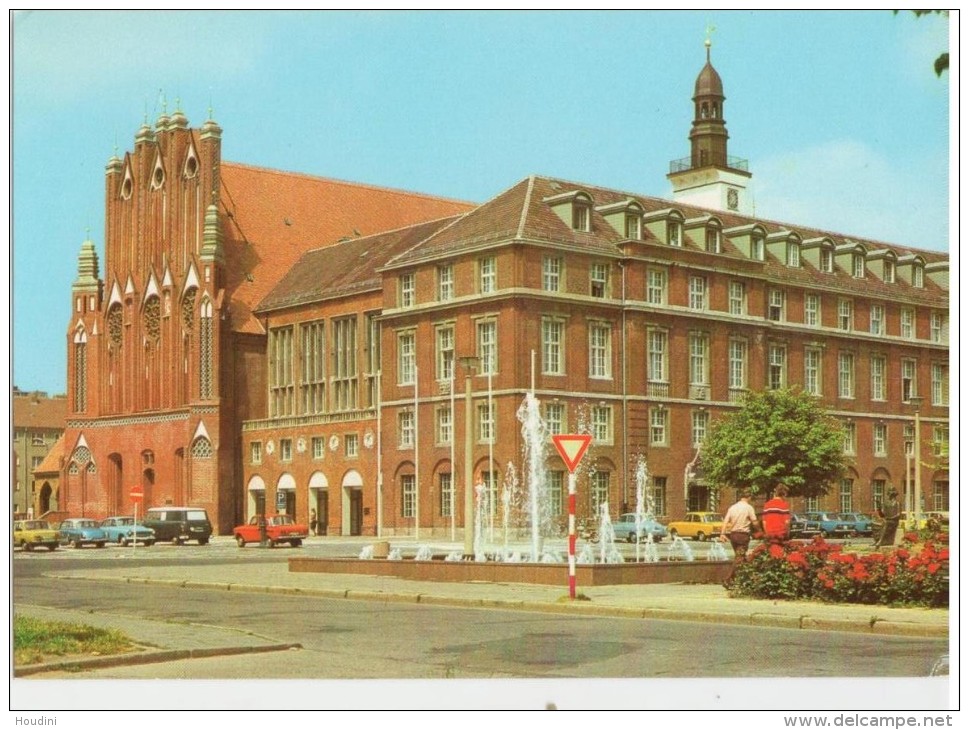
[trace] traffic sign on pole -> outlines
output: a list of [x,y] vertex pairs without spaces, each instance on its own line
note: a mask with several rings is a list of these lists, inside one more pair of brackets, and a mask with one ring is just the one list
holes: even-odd
[[132,502],[136,504],[141,503],[144,498],[144,493],[143,488],[139,485],[135,485],[130,489],[129,496]]
[[552,436],[552,441],[561,457],[565,463],[570,473],[574,473],[579,463],[585,454],[592,440],[592,436],[588,434],[571,434],[569,435],[559,434]]

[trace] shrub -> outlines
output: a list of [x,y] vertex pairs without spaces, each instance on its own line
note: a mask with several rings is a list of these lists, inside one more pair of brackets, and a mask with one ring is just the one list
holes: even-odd
[[902,546],[888,553],[859,554],[844,552],[841,545],[827,543],[820,535],[810,542],[792,541],[782,544],[761,544],[748,553],[747,559],[736,571],[728,587],[732,595],[762,598],[798,599],[813,598],[831,602],[847,602],[867,604],[895,604],[929,606],[948,606],[948,545],[935,537],[920,544],[915,541],[919,539],[915,534],[905,536]]

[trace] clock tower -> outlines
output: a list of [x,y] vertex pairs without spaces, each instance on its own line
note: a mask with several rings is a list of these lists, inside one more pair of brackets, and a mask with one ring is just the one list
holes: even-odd
[[730,157],[727,153],[728,134],[723,116],[723,103],[725,99],[721,78],[710,62],[711,40],[705,40],[707,60],[696,80],[694,95],[694,118],[690,134],[691,152],[689,157],[671,161],[668,177],[673,187],[673,199],[678,202],[747,215],[753,215],[753,203],[747,188],[751,176],[746,160]]

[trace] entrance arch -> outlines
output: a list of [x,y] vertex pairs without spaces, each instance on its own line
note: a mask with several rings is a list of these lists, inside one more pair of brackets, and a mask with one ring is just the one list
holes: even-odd
[[[329,519],[328,506],[328,481],[326,477],[320,470],[312,474],[309,481],[308,488],[309,492],[308,496],[309,510],[316,509],[317,523],[315,527],[315,534],[320,535],[327,535]],[[309,526],[312,532],[314,527],[311,523]]]
[[53,490],[49,482],[45,481],[39,491],[38,500],[39,516],[51,511],[51,499]]
[[361,475],[355,470],[350,470],[344,476],[342,483],[342,522],[341,527],[343,535],[362,535],[363,504],[363,481]]
[[274,505],[280,514],[287,514],[291,516],[295,516],[296,506],[296,481],[290,473],[285,473],[280,476],[276,486],[276,497],[279,501],[281,493],[285,502],[281,509],[279,502]]
[[265,492],[266,488],[263,479],[257,475],[253,475],[250,479],[247,485],[247,492],[248,496],[247,507],[246,522],[254,516],[265,513]]

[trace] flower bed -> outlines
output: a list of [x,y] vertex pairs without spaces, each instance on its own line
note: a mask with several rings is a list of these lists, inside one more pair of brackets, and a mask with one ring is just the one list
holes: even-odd
[[843,545],[829,543],[819,536],[810,541],[792,541],[782,544],[763,543],[748,553],[747,560],[738,568],[729,585],[731,595],[764,598],[803,599],[870,604],[927,606],[948,606],[948,573],[949,569],[948,534],[938,532],[919,544],[917,535],[910,533],[905,535],[902,546],[887,552],[873,552],[862,554],[842,551]]

